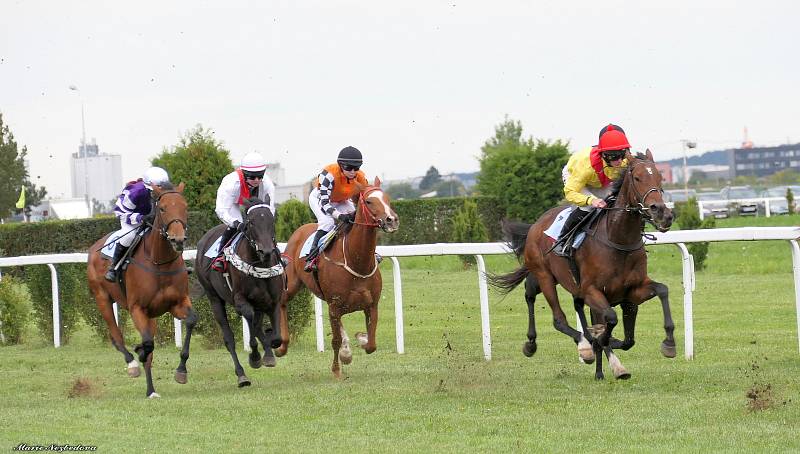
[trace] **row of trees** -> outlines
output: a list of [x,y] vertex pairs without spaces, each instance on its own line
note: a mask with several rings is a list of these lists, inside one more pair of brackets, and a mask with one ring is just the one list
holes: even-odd
[[[38,205],[45,197],[48,191],[43,187],[38,187],[30,181],[30,177],[25,166],[25,159],[27,155],[27,146],[19,147],[8,125],[4,123],[2,113],[0,113],[0,219],[22,211],[27,212],[28,207]],[[25,188],[24,207],[16,208],[23,187]]]

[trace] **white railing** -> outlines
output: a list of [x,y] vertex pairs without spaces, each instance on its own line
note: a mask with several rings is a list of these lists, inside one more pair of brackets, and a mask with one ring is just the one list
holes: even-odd
[[[729,214],[734,204],[743,205],[749,205],[756,204],[757,208],[754,214],[759,217],[759,206],[763,205],[764,209],[764,214],[767,218],[772,216],[772,206],[777,202],[788,202],[785,197],[758,197],[760,198],[740,199],[699,200],[697,200],[699,215],[700,219],[704,220],[704,207],[713,213],[713,209],[725,209]],[[673,209],[675,204],[674,202],[667,202],[666,205],[668,208]]]
[[[800,248],[797,241],[800,236],[800,227],[745,227],[702,230],[681,230],[664,233],[654,232],[655,240],[646,240],[647,245],[674,244],[681,250],[683,273],[685,358],[693,359],[693,306],[692,293],[695,288],[694,258],[688,253],[685,243],[700,242],[774,240],[789,241],[792,250],[798,337],[798,345],[800,349]],[[415,256],[456,255],[476,255],[478,265],[478,283],[482,329],[482,342],[485,360],[491,360],[491,340],[488,295],[483,255],[507,254],[511,252],[504,243],[438,243],[434,244],[390,246],[378,246],[377,252],[383,256],[391,259],[393,266],[397,353],[404,354],[404,337],[402,287],[399,257]],[[60,346],[59,331],[59,304],[57,276],[53,264],[87,262],[87,254],[73,254],[59,254],[0,258],[0,267],[41,264],[50,264],[53,294],[54,346]],[[324,342],[321,301],[315,298],[315,322],[317,346],[319,351],[324,351]],[[181,345],[181,323],[175,319],[175,338],[177,347]],[[184,252],[184,259],[190,260],[196,257],[196,250],[188,250]],[[249,348],[249,334],[245,324],[244,348]],[[286,244],[279,244],[282,250]]]

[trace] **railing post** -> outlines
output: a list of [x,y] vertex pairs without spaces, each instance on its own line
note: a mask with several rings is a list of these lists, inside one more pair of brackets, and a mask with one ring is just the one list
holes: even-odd
[[246,319],[243,317],[241,317],[242,321],[243,329],[243,347],[245,351],[249,352],[251,351],[250,344],[250,336],[251,334]]
[[486,275],[485,264],[482,255],[476,255],[478,270],[479,291],[480,297],[480,304],[482,328],[482,336],[484,355],[485,360],[487,361],[491,360],[491,346],[490,323],[489,313],[488,290],[486,279]]
[[393,265],[393,280],[394,292],[395,314],[396,338],[397,354],[404,354],[404,327],[403,312],[402,289],[402,284],[400,268],[398,259],[395,257],[390,257]]
[[324,335],[323,331],[322,308],[322,301],[318,297],[314,296],[314,302],[315,324],[316,335],[317,351],[324,352]]
[[58,278],[56,269],[53,264],[46,264],[50,268],[51,274],[52,310],[54,345],[57,348],[61,346],[60,331],[61,326],[60,315],[59,293],[58,288]]
[[174,331],[175,343],[176,347],[181,348],[182,346],[182,329],[181,320],[178,319],[173,317],[174,327]]
[[792,249],[793,271],[795,294],[796,312],[798,335],[798,343],[800,348],[800,249],[797,240],[789,240]]
[[693,308],[692,293],[694,289],[694,262],[693,257],[688,251],[684,243],[675,243],[682,253],[683,273],[684,301],[685,347],[685,357],[688,361],[693,359]]

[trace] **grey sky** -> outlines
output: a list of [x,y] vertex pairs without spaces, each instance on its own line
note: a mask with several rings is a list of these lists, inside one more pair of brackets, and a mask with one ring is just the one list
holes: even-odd
[[[590,1],[319,1],[207,2],[3,1],[0,46],[0,111],[18,140],[29,147],[32,179],[54,195],[69,194],[68,156],[77,150],[81,136],[80,103],[85,102],[87,137],[95,137],[103,152],[123,155],[124,178],[135,178],[164,147],[177,143],[179,135],[199,123],[212,129],[231,151],[235,164],[245,152],[256,150],[285,166],[289,184],[308,180],[345,145],[354,145],[365,153],[365,172],[391,179],[420,175],[433,164],[443,173],[477,170],[479,149],[505,115],[522,122],[526,137],[569,140],[573,150],[595,143],[598,130],[610,120],[625,128],[635,149],[652,148],[658,161],[681,155],[680,138],[697,139],[699,152],[738,146],[746,125],[755,144],[771,145],[800,140],[799,3],[788,1],[688,1],[654,2]],[[72,83],[80,88],[80,95],[67,89]]]

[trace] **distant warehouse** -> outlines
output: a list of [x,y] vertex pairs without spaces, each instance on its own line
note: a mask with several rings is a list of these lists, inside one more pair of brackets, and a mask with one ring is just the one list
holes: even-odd
[[752,176],[761,177],[771,175],[777,172],[790,169],[800,173],[800,143],[793,144],[770,147],[763,147],[741,148],[728,150],[731,177],[744,176]]

